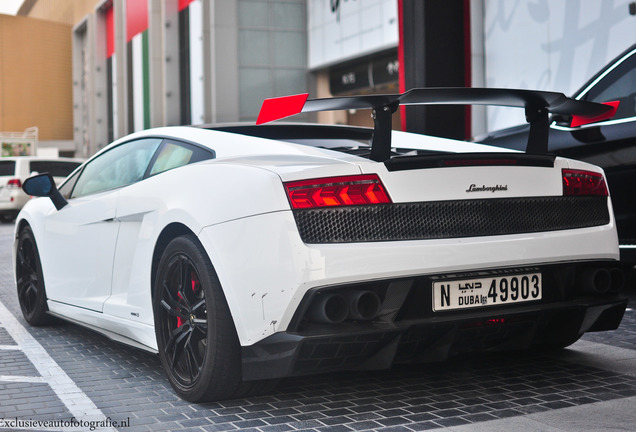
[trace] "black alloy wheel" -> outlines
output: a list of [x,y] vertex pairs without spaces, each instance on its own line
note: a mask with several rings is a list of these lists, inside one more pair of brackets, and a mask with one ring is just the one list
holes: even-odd
[[189,235],[176,238],[169,243],[160,260],[154,286],[154,298],[155,328],[161,362],[171,384],[179,396],[188,401],[199,402],[230,398],[241,385],[240,347],[229,309],[212,265],[196,237]]
[[40,259],[37,247],[31,227],[27,226],[20,231],[18,238],[18,244],[16,254],[16,276],[18,300],[25,320],[31,325],[36,326],[46,325],[51,323],[52,317],[47,314],[48,308],[46,302],[46,295]]
[[201,287],[200,280],[195,267],[190,258],[185,253],[173,256],[167,267],[164,280],[162,281],[161,306],[167,314],[162,323],[167,329],[164,351],[174,374],[181,384],[186,386],[191,385],[198,379],[201,373],[201,368],[205,359],[207,339],[207,311],[205,294]]

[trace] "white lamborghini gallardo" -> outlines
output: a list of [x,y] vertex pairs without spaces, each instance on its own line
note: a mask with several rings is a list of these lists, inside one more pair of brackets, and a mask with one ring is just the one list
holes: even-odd
[[[41,326],[55,316],[92,328],[118,341],[158,353],[170,383],[182,398],[193,401],[229,398],[264,390],[275,378],[335,370],[378,369],[397,363],[439,360],[464,351],[567,346],[586,332],[614,329],[619,325],[627,302],[620,292],[622,281],[615,223],[603,172],[595,166],[546,154],[549,112],[574,115],[578,123],[612,114],[609,106],[571,100],[558,93],[493,89],[416,89],[403,94],[307,100],[305,95],[266,100],[258,124],[302,112],[339,109],[372,109],[375,129],[286,123],[211,127],[172,127],[147,130],[119,139],[82,165],[57,189],[47,173],[32,177],[23,183],[27,194],[43,197],[29,201],[17,218],[15,232],[15,274],[19,301],[26,321]],[[390,117],[399,104],[441,104],[505,104],[524,108],[532,127],[526,153],[390,130]]]

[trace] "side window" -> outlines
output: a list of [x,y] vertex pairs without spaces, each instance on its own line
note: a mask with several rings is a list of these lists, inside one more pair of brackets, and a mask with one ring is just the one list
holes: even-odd
[[69,199],[74,186],[82,170],[78,170],[72,177],[66,179],[63,184],[58,188],[60,192],[64,198]]
[[122,144],[107,151],[88,163],[83,169],[72,191],[71,198],[79,197],[129,185],[142,179],[153,156],[161,143],[162,139],[142,139]]
[[597,102],[620,101],[617,112],[613,119],[622,119],[636,116],[636,54],[625,60],[594,86],[589,91],[585,97],[587,101]]
[[213,158],[215,156],[212,152],[196,146],[185,143],[170,141],[165,141],[158,155],[152,165],[149,174],[151,176],[175,168],[199,161]]

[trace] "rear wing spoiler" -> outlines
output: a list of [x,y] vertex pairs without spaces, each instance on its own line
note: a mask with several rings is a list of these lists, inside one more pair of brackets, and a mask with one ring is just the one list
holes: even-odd
[[371,159],[380,162],[389,160],[391,150],[391,117],[400,105],[488,105],[524,108],[526,119],[530,125],[530,130],[526,150],[527,154],[544,154],[548,153],[549,113],[573,115],[572,125],[577,126],[613,117],[618,106],[617,102],[602,104],[568,98],[563,93],[543,91],[491,88],[416,88],[401,94],[368,95],[315,99],[308,99],[308,94],[303,94],[266,99],[263,103],[256,124],[261,124],[302,113],[324,111],[359,109],[371,109],[374,122],[374,130],[371,148]]

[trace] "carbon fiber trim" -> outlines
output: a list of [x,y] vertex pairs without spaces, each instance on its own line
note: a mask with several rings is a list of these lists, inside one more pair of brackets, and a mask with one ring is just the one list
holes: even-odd
[[605,225],[610,221],[607,200],[605,196],[565,197],[508,198],[408,203],[293,210],[301,238],[306,243],[344,243],[474,237],[563,230]]

